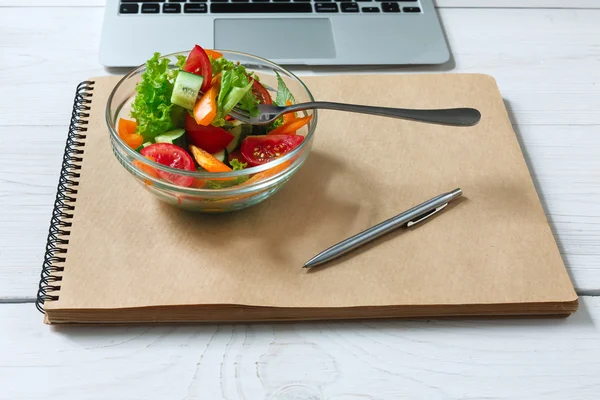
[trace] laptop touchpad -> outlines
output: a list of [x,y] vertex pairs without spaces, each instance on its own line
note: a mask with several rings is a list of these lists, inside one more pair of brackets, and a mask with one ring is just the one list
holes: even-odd
[[271,59],[312,59],[335,58],[336,54],[330,20],[326,18],[295,19],[291,18],[279,19],[266,19],[255,18],[251,19],[215,19],[215,49],[234,50],[248,53]]

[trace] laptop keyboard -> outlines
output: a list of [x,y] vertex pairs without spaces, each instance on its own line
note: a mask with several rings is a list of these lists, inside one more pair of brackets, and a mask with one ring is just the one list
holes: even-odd
[[295,13],[381,13],[422,13],[417,0],[167,0],[150,0],[146,1],[130,0],[120,0],[119,14],[204,14],[208,13],[217,14],[241,14],[264,13],[270,14]]

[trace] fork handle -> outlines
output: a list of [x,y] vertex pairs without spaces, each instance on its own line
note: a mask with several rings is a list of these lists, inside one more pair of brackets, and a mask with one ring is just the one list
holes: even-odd
[[482,117],[478,110],[470,108],[430,109],[408,109],[359,105],[330,102],[318,101],[317,102],[301,103],[285,107],[285,113],[289,112],[300,111],[311,109],[326,109],[359,113],[389,117],[423,122],[436,124],[456,126],[472,126],[478,123]]

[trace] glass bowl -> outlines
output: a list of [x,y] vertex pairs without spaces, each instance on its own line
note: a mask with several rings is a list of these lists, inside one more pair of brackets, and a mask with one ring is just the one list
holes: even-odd
[[[266,164],[237,171],[217,173],[185,171],[160,164],[146,158],[126,144],[120,137],[117,131],[118,118],[132,119],[129,115],[129,106],[136,93],[135,88],[146,68],[143,64],[125,76],[115,87],[109,97],[106,109],[106,118],[113,152],[117,159],[139,184],[158,199],[179,208],[203,212],[222,212],[238,210],[257,204],[276,193],[304,163],[310,152],[317,123],[317,111],[306,111],[298,114],[312,115],[311,121],[296,133],[306,137],[299,146],[288,154]],[[238,52],[218,50],[226,59],[244,65],[249,72],[254,72],[275,100],[277,84],[275,70],[279,73],[298,103],[310,101],[314,101],[312,94],[302,81],[291,72],[278,65],[260,57]],[[237,178],[246,175],[250,177],[247,181],[239,185],[221,189],[210,189],[205,186],[205,181]],[[188,56],[189,52],[181,52],[160,57],[169,59],[171,66],[176,66],[176,55]],[[181,180],[189,182],[192,178],[194,183],[190,186],[182,186],[172,182]],[[160,177],[169,176],[169,181]]]

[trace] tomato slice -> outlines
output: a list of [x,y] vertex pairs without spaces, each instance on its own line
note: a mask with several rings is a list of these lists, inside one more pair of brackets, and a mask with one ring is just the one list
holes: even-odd
[[[193,159],[188,152],[178,146],[168,143],[156,143],[143,148],[140,152],[143,156],[152,159],[158,163],[174,168],[191,171],[195,171],[195,164]],[[194,183],[194,179],[195,178],[157,170],[156,172],[158,176],[176,185],[188,187]]]
[[199,125],[189,113],[186,113],[186,122],[185,127],[187,134],[190,143],[212,154],[213,154],[222,150],[233,140],[234,136],[222,128],[211,125],[210,124],[206,126]]
[[[254,79],[252,87],[252,93],[254,94],[261,104],[272,104],[272,99],[270,94],[266,88],[258,81]],[[248,79],[253,79],[252,77],[248,76]]]
[[210,87],[212,80],[212,68],[208,56],[204,50],[199,45],[195,45],[195,46],[188,56],[186,63],[183,69],[187,72],[202,76],[204,80],[202,84],[201,91],[205,92]]
[[304,139],[304,136],[298,135],[265,135],[263,136],[249,136],[242,142],[241,149],[242,155],[251,166],[258,166],[274,160],[288,153],[300,145]]

